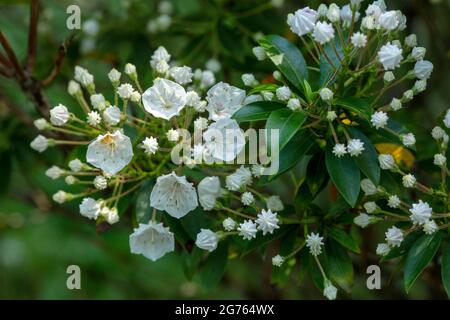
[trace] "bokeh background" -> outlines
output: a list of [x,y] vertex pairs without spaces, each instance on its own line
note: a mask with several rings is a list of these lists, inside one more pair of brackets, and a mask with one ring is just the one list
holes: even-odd
[[[223,298],[242,299],[322,299],[321,294],[300,270],[296,270],[283,287],[271,284],[270,259],[262,262],[260,256],[231,257],[224,277],[218,287],[210,289],[203,288],[196,274],[190,279],[186,276],[179,256],[175,252],[154,263],[142,257],[130,254],[128,244],[131,223],[126,215],[110,230],[98,233],[94,224],[79,215],[76,203],[59,206],[51,201],[51,194],[65,186],[63,182],[50,181],[43,173],[52,164],[62,165],[69,151],[54,150],[39,155],[28,147],[37,132],[30,122],[39,116],[33,103],[14,81],[0,77],[0,299],[185,299],[196,298],[219,299]],[[288,0],[282,1],[258,0],[235,1],[229,0],[170,0],[172,7],[171,13],[156,0],[59,1],[43,0],[41,4],[35,77],[44,79],[53,67],[58,48],[63,41],[70,41],[60,73],[44,91],[51,105],[61,103],[70,106],[75,105],[65,88],[72,75],[74,65],[80,64],[94,73],[99,91],[108,90],[107,72],[114,66],[121,69],[128,61],[136,65],[143,83],[150,82],[149,61],[152,51],[163,44],[178,62],[202,69],[212,57],[221,63],[217,78],[241,86],[240,74],[251,71],[260,79],[270,79],[272,68],[269,62],[258,63],[251,52],[259,33],[279,33],[294,41],[298,40],[289,31],[285,22],[287,14],[303,6],[318,7],[319,1]],[[450,46],[450,1],[413,0],[407,1],[387,0],[388,8],[403,10],[408,18],[408,32],[417,34],[420,45],[427,48],[427,58],[435,64],[435,70],[426,92],[417,97],[408,108],[397,115],[417,135],[419,151],[414,155],[417,165],[429,166],[429,131],[438,117],[450,106],[449,74]],[[400,273],[394,264],[382,265],[382,290],[369,291],[366,287],[366,265],[375,261],[373,255],[369,253],[359,257],[354,256],[356,277],[352,293],[341,293],[340,299],[363,299],[444,298],[438,275],[431,271],[425,273],[408,296],[403,292]],[[0,0],[0,28],[21,60],[26,57],[29,17],[29,2]],[[67,290],[66,285],[66,267],[72,264],[79,265],[82,271],[82,290]],[[67,30],[67,6],[77,4],[81,8],[82,30]],[[382,230],[370,228],[358,236],[367,252],[373,252]],[[282,194],[288,192],[281,183],[277,188]],[[339,6],[347,3],[335,0]],[[320,201],[330,201],[325,195]],[[400,93],[408,87],[398,89]]]

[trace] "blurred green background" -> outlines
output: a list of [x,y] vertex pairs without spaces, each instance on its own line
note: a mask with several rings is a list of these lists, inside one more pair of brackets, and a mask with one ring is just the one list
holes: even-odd
[[[270,283],[270,254],[262,263],[259,255],[230,259],[224,279],[217,288],[207,290],[200,285],[196,276],[189,281],[184,274],[180,258],[175,252],[156,262],[129,253],[128,236],[131,231],[131,220],[124,215],[119,223],[106,232],[97,233],[94,224],[79,215],[76,203],[59,206],[51,201],[51,194],[64,187],[64,182],[51,181],[43,174],[51,164],[64,165],[67,154],[57,149],[39,155],[29,148],[29,143],[38,132],[29,122],[39,116],[33,105],[15,82],[5,78],[0,79],[0,299],[155,299],[196,298],[219,299],[223,298],[242,299],[311,299],[323,297],[308,279],[303,279],[301,269],[293,273],[287,285],[281,288]],[[38,33],[38,49],[35,76],[43,79],[52,69],[59,45],[67,38],[71,40],[60,74],[45,91],[51,105],[62,103],[69,106],[76,106],[66,91],[67,81],[72,78],[73,67],[78,64],[88,68],[95,77],[99,92],[110,91],[106,73],[114,66],[121,70],[127,61],[136,65],[143,83],[150,84],[149,60],[152,53],[159,45],[164,45],[178,62],[202,69],[212,57],[221,63],[222,68],[216,78],[241,86],[240,73],[253,72],[260,80],[270,76],[272,68],[269,62],[258,63],[251,52],[259,33],[279,33],[295,41],[285,23],[287,13],[307,5],[316,9],[320,2],[295,0],[276,1],[254,0],[242,1],[220,0],[171,0],[173,10],[169,15],[170,25],[163,30],[168,18],[162,18],[160,2],[156,0],[60,1],[42,0]],[[408,17],[408,32],[417,34],[420,45],[427,48],[427,58],[435,64],[435,70],[427,90],[403,111],[396,115],[417,135],[419,152],[415,155],[418,165],[423,161],[426,168],[431,152],[426,141],[436,118],[449,107],[450,95],[449,84],[450,0],[387,1],[389,8],[402,10]],[[392,264],[382,265],[383,290],[369,291],[365,286],[367,266],[377,260],[368,253],[360,257],[354,256],[356,271],[355,285],[351,294],[341,293],[340,298],[372,299],[445,298],[433,272],[426,273],[407,297],[403,292],[400,275]],[[21,60],[26,56],[29,12],[29,1],[0,1],[0,28]],[[80,6],[83,30],[67,30],[66,25],[66,7],[72,4]],[[82,271],[81,290],[67,290],[66,285],[66,268],[72,264],[79,265]],[[365,249],[373,253],[382,231],[378,226],[359,235]],[[400,95],[401,88],[389,94]],[[347,3],[336,0],[339,6]]]

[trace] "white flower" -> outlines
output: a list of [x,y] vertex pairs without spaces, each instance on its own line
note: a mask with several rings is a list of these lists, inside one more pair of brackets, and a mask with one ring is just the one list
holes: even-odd
[[191,68],[187,66],[179,67],[175,66],[177,67],[172,67],[169,72],[169,75],[178,83],[182,85],[192,82],[193,73]]
[[411,55],[416,61],[420,61],[423,60],[426,54],[426,48],[422,47],[414,47],[411,53]]
[[70,81],[69,81],[67,90],[70,95],[74,96],[81,92],[81,88],[79,84],[79,83],[76,82],[72,80]]
[[394,98],[393,98],[390,104],[391,109],[395,111],[397,111],[401,109],[402,107],[402,103],[400,99]]
[[[450,128],[450,109],[448,110],[447,111],[445,117],[443,121],[445,126],[448,128]],[[442,132],[442,139],[445,135],[445,132]]]
[[222,119],[230,118],[243,104],[246,95],[244,90],[234,87],[226,83],[220,82],[208,90],[206,98],[208,102],[207,109],[209,113],[209,118],[215,121]]
[[402,177],[402,182],[404,186],[404,187],[408,188],[412,188],[414,187],[416,183],[416,179],[414,175],[410,174],[407,174]]
[[274,195],[269,197],[266,199],[266,205],[269,210],[277,212],[279,211],[283,211],[284,210],[284,206],[279,196],[278,195]]
[[402,98],[402,102],[408,102],[412,100],[414,96],[414,94],[413,90],[408,90],[404,92]]
[[33,123],[35,127],[39,130],[43,130],[47,128],[48,124],[47,120],[43,118],[42,118],[35,120]]
[[246,73],[241,76],[242,82],[243,80],[244,85],[252,87],[258,84],[258,81],[256,80],[254,75],[250,73]]
[[335,300],[337,295],[337,288],[327,279],[325,279],[323,294],[328,300]]
[[150,63],[152,67],[155,67],[157,62],[162,61],[169,62],[171,57],[171,56],[164,47],[160,46],[154,51],[154,52],[151,58],[151,59]]
[[93,85],[93,81],[94,79],[93,75],[88,72],[89,71],[79,66],[76,66],[75,69],[74,75],[74,79],[80,83],[85,87],[87,87]]
[[256,56],[257,60],[261,61],[265,60],[267,56],[266,55],[264,48],[260,47],[262,46],[257,46],[252,49],[253,54]]
[[381,169],[386,170],[390,170],[394,168],[395,166],[395,161],[392,155],[388,154],[380,154],[378,157]]
[[274,95],[273,92],[267,91],[262,91],[261,94],[264,100],[270,101],[272,100]]
[[333,27],[331,23],[322,22],[318,21],[320,22],[317,22],[314,28],[313,37],[315,41],[322,45],[328,42],[334,38],[334,34],[335,32]]
[[326,17],[326,16],[328,12],[328,8],[326,4],[321,3],[318,8],[317,11],[318,16],[321,17]]
[[295,98],[292,98],[288,100],[287,107],[293,111],[295,111],[301,109],[301,103],[299,99]]
[[333,150],[332,151],[335,156],[339,158],[345,155],[347,152],[346,146],[343,144],[336,144],[333,148]]
[[137,91],[133,91],[131,95],[130,100],[135,103],[139,103],[141,100],[141,94]]
[[156,117],[168,120],[174,116],[179,115],[179,113],[184,107],[186,103],[186,91],[182,86],[172,81],[165,79],[159,78],[154,81],[153,86],[146,90],[142,96],[143,105],[145,110]]
[[367,30],[372,30],[376,28],[376,21],[374,17],[372,16],[367,16],[363,18],[361,24],[361,28]]
[[119,71],[114,68],[108,73],[108,77],[112,84],[116,85],[118,84],[120,80],[121,74]]
[[86,157],[87,162],[109,174],[114,175],[125,167],[131,160],[133,156],[133,150],[130,138],[119,131],[112,133],[107,133],[104,135],[100,135],[92,142],[88,146]]
[[206,69],[211,71],[215,73],[219,72],[221,70],[221,66],[220,62],[216,59],[214,58],[212,58],[208,60],[205,65]]
[[103,95],[101,94],[94,94],[90,96],[90,101],[94,109],[103,110],[106,106],[106,101]]
[[[445,132],[441,127],[437,126],[432,129],[432,137],[436,140],[440,140],[444,137],[445,133]],[[445,117],[448,121],[447,121],[450,126],[450,113],[448,110],[447,113]],[[445,119],[444,122],[446,122]]]
[[379,16],[378,22],[381,28],[385,30],[390,31],[394,30],[399,26],[399,22],[397,14],[397,12],[393,10],[392,11],[388,11],[383,13]]
[[402,49],[388,42],[386,45],[382,46],[378,54],[378,58],[380,62],[383,66],[385,70],[393,70],[398,67],[400,66],[400,62],[401,62],[403,58],[402,53]]
[[380,6],[379,6],[374,3],[369,5],[365,12],[367,16],[372,16],[378,20],[379,17],[384,10],[381,9]]
[[39,135],[30,143],[30,147],[35,150],[41,153],[47,149],[49,145],[49,139],[41,135]]
[[390,195],[388,199],[388,206],[391,208],[398,208],[400,206],[401,202],[398,196],[396,195]]
[[252,193],[250,192],[244,192],[241,197],[241,202],[246,206],[247,206],[251,205],[254,201],[254,197]]
[[234,173],[226,177],[226,187],[231,191],[236,191],[252,183],[252,175],[250,170],[242,165],[242,166],[237,169]]
[[204,89],[211,87],[216,81],[215,77],[213,72],[209,70],[204,70],[201,75],[200,86],[203,90]]
[[359,156],[365,150],[364,145],[364,143],[359,139],[350,139],[348,142],[347,146],[347,150],[350,155],[353,156]]
[[333,23],[339,22],[340,20],[340,8],[334,3],[332,3],[328,8],[327,14],[326,15],[329,21]]
[[185,176],[179,177],[173,171],[172,173],[158,177],[150,196],[150,206],[156,209],[166,212],[173,217],[180,218],[184,216],[189,212],[198,207],[197,193],[194,187],[187,180]]
[[434,157],[434,164],[438,166],[445,166],[446,164],[447,159],[446,158],[443,154],[435,154]]
[[274,230],[278,229],[279,227],[278,225],[279,221],[277,217],[277,213],[273,213],[270,209],[266,211],[266,210],[262,209],[261,213],[258,214],[255,222],[258,224],[258,229],[262,231],[264,236],[268,233],[272,234]]
[[353,18],[355,22],[359,20],[360,14],[357,10],[356,12],[355,10],[354,17],[353,16],[353,12],[349,5],[344,5],[341,10],[340,15],[341,19],[343,23],[343,26],[347,28],[351,25],[352,21]]
[[372,181],[368,179],[363,179],[360,184],[361,188],[367,197],[368,196],[373,195],[377,193],[378,192],[378,188],[374,185]]
[[373,126],[377,129],[384,128],[387,124],[389,118],[387,114],[385,112],[381,111],[378,111],[371,115],[371,122]]
[[207,119],[203,117],[200,117],[195,120],[194,121],[194,128],[197,130],[201,131],[207,128],[208,126],[208,121]]
[[401,244],[404,238],[404,234],[403,234],[402,230],[398,229],[398,228],[394,226],[390,228],[389,228],[385,234],[385,239],[389,246],[392,247],[399,247]]
[[99,125],[101,121],[101,117],[99,113],[96,111],[92,111],[88,113],[87,118],[87,122],[90,126],[94,126],[94,127]]
[[282,255],[277,255],[272,258],[272,265],[277,267],[281,267],[281,266],[284,262],[284,257],[280,256]]
[[198,93],[194,91],[188,91],[186,94],[186,105],[192,107],[197,108],[201,101],[201,99]]
[[335,111],[328,111],[327,113],[327,117],[326,115],[328,121],[332,122],[333,121],[337,118],[337,115]]
[[79,208],[80,214],[90,219],[94,219],[94,220],[98,218],[100,211],[100,205],[95,199],[88,197],[84,198],[79,206]]
[[62,126],[67,123],[70,117],[70,115],[66,106],[60,104],[50,110],[50,121],[53,125],[58,126]]
[[95,19],[87,19],[82,25],[82,30],[88,35],[92,37],[94,37],[98,34],[99,28],[99,24],[97,20]]
[[241,236],[246,240],[251,240],[251,239],[256,237],[257,230],[257,226],[254,222],[250,220],[247,220],[240,224],[239,225],[238,229],[237,227],[237,232],[238,230],[240,236]]
[[228,217],[229,218],[224,219],[222,224],[225,231],[231,231],[235,229],[236,227],[236,223],[233,219]]
[[[251,170],[252,175],[255,177],[260,177],[264,169],[265,168],[258,164],[254,164],[256,165],[252,165]],[[280,210],[273,210],[276,211],[282,211]]]
[[413,88],[414,93],[417,94],[422,92],[426,90],[427,84],[427,80],[423,79],[425,80],[417,80],[414,85]]
[[364,34],[360,32],[357,32],[352,35],[351,40],[352,45],[357,48],[364,48],[367,44],[367,36]]
[[167,0],[163,1],[161,1],[158,6],[158,11],[160,14],[164,14],[169,15],[173,13],[173,6],[171,2]]
[[410,218],[414,225],[419,224],[417,225],[422,225],[428,221],[431,218],[432,214],[432,209],[429,205],[428,203],[424,202],[420,199],[418,203],[412,204],[412,208],[408,210],[411,212]]
[[172,142],[176,142],[178,141],[180,136],[178,131],[175,129],[171,129],[167,131],[166,134],[168,141]]
[[108,125],[113,126],[117,125],[120,122],[121,118],[121,112],[119,108],[115,106],[110,106],[103,111],[103,118]]
[[221,187],[219,178],[215,176],[206,177],[201,180],[197,187],[198,192],[198,196],[200,204],[205,211],[213,210],[216,205],[217,200],[221,194]]
[[52,199],[56,202],[60,204],[64,203],[65,202],[70,199],[70,194],[69,194],[64,191],[61,190],[52,195]]
[[149,222],[148,224],[139,224],[139,227],[134,229],[134,231],[129,238],[131,253],[143,255],[150,260],[155,261],[165,255],[166,253],[174,251],[175,244],[174,235],[168,228],[166,228],[160,223]]
[[107,188],[108,184],[108,183],[107,179],[103,176],[101,175],[99,175],[95,177],[93,183],[94,187],[99,190],[103,190]]
[[316,11],[308,7],[301,9],[297,10],[294,14],[288,14],[287,19],[287,23],[292,31],[293,32],[300,36],[310,33],[314,28],[318,16]]
[[433,68],[433,64],[429,61],[425,60],[419,60],[421,61],[417,61],[414,67],[414,72],[417,78],[423,80],[423,79],[427,79],[430,77],[434,67]]
[[217,234],[212,231],[208,229],[201,229],[200,233],[197,234],[196,241],[195,243],[198,248],[211,252],[214,251],[217,247],[218,242],[218,238]]
[[166,61],[162,60],[158,62],[157,62],[155,66],[155,69],[158,74],[165,75],[167,71],[168,71],[170,67],[168,63]]
[[156,138],[152,137],[146,137],[142,142],[141,147],[147,155],[150,155],[155,154],[158,149],[158,142]]
[[283,87],[279,87],[276,91],[276,95],[278,99],[282,101],[288,101],[292,93],[288,86],[281,86]]
[[355,217],[353,221],[354,223],[355,224],[360,227],[363,228],[367,227],[370,223],[370,216],[364,213],[360,213],[357,217]]
[[328,88],[322,88],[319,93],[320,96],[323,101],[331,101],[333,99],[334,93]]
[[45,172],[46,176],[47,176],[52,179],[55,180],[61,177],[61,176],[64,172],[62,169],[57,166],[52,166]]
[[78,159],[72,159],[68,164],[68,165],[72,172],[77,172],[81,171],[83,167],[83,163]]
[[111,225],[116,223],[118,222],[120,217],[119,217],[118,213],[117,208],[109,208],[105,206],[101,209],[100,214],[102,216],[105,218],[107,223]]
[[380,243],[379,245],[378,243],[376,250],[376,254],[381,256],[385,256],[389,253],[390,249],[390,246],[386,243]]
[[321,237],[319,233],[311,233],[307,235],[306,244],[307,248],[308,247],[310,252],[313,256],[317,256],[321,254],[322,250],[322,246],[324,245],[323,241],[323,237]]
[[124,71],[126,75],[127,73],[127,75],[132,77],[136,75],[136,66],[130,63],[127,63],[125,66]]
[[210,125],[203,135],[204,140],[207,147],[211,152],[212,157],[217,160],[228,161],[234,160],[244,147],[245,145],[245,137],[236,120],[232,119],[222,119]]
[[117,92],[120,98],[125,99],[130,99],[134,90],[131,84],[127,83],[123,83],[125,84],[121,84],[117,89]]
[[367,202],[363,205],[366,211],[370,214],[375,212],[378,208],[375,202],[371,201],[373,202]]
[[423,224],[423,230],[426,234],[430,235],[436,232],[438,228],[438,227],[434,220],[429,220]]
[[66,184],[71,185],[75,184],[77,181],[77,180],[74,176],[70,175],[68,175],[67,177],[66,175],[65,182]]
[[388,82],[388,83],[393,81],[394,79],[395,81],[395,76],[393,72],[391,71],[387,71],[385,72],[383,77],[384,81]]

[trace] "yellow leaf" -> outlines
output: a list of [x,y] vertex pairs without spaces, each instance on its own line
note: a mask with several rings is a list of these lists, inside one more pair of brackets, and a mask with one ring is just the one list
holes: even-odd
[[375,148],[377,149],[379,153],[384,154],[391,154],[394,158],[397,164],[408,168],[412,168],[415,158],[411,151],[407,149],[402,146],[391,143],[377,143],[379,144],[375,144]]

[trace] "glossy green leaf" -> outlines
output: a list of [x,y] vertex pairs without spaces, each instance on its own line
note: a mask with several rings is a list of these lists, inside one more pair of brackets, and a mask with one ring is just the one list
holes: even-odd
[[372,113],[372,110],[368,101],[357,97],[347,97],[345,98],[340,98],[336,99],[335,104],[342,107],[367,119],[369,119]]
[[342,196],[352,208],[355,206],[359,195],[360,187],[360,171],[353,158],[348,155],[339,158],[332,153],[332,146],[329,144],[326,151],[326,167],[332,181]]
[[441,272],[442,280],[443,285],[450,300],[450,245],[448,242],[444,248],[442,258]]
[[[299,130],[306,119],[306,115],[300,111],[293,111],[287,108],[282,108],[284,109],[277,110],[271,113],[266,123],[266,128],[270,136],[271,130],[278,130],[279,136],[279,151],[283,149],[286,145]],[[270,151],[271,149],[271,139],[269,137],[267,141]]]
[[328,269],[330,278],[346,291],[350,292],[352,285],[353,285],[354,273],[352,262],[350,257],[344,247],[337,242],[330,239],[326,245],[326,256],[328,264]]
[[363,153],[355,158],[356,163],[362,172],[376,185],[378,185],[380,181],[380,168],[378,158],[378,154],[370,139],[357,129],[349,126],[348,130],[352,138],[359,139],[364,143],[364,149]]
[[308,71],[306,62],[300,50],[286,39],[277,35],[269,35],[259,40],[260,45],[263,47],[267,55],[292,85],[301,90],[303,86],[303,81],[308,79]]
[[265,91],[275,92],[278,87],[279,89],[279,85],[271,83],[265,83],[257,85],[251,89],[248,93],[248,95],[260,93],[260,92]]
[[327,228],[328,235],[339,243],[346,248],[358,254],[361,252],[361,251],[358,244],[354,238],[349,234],[347,234],[344,230],[337,228],[329,228],[328,230]]
[[[336,81],[337,77],[331,80],[337,68],[338,71],[341,67],[341,63],[339,58],[343,59],[344,57],[340,39],[337,37],[335,37],[335,41],[336,51],[333,48],[331,43],[326,44],[324,47],[324,51],[326,55],[321,54],[320,59],[320,84],[323,86],[327,84],[330,85]],[[337,51],[339,55],[336,54]]]
[[282,104],[277,102],[267,101],[257,101],[246,105],[242,107],[233,114],[232,118],[240,122],[246,122],[253,121],[264,120],[268,119],[271,113],[278,110],[286,108],[286,106]]
[[424,234],[420,238],[416,240],[411,248],[408,253],[404,269],[404,286],[407,293],[422,272],[428,265],[438,250],[443,236],[443,232],[437,232],[431,235]]
[[201,282],[206,289],[211,289],[217,286],[224,274],[227,262],[228,256],[228,241],[224,240],[219,242],[217,249],[212,252],[208,255],[207,259],[201,270],[200,274]]

